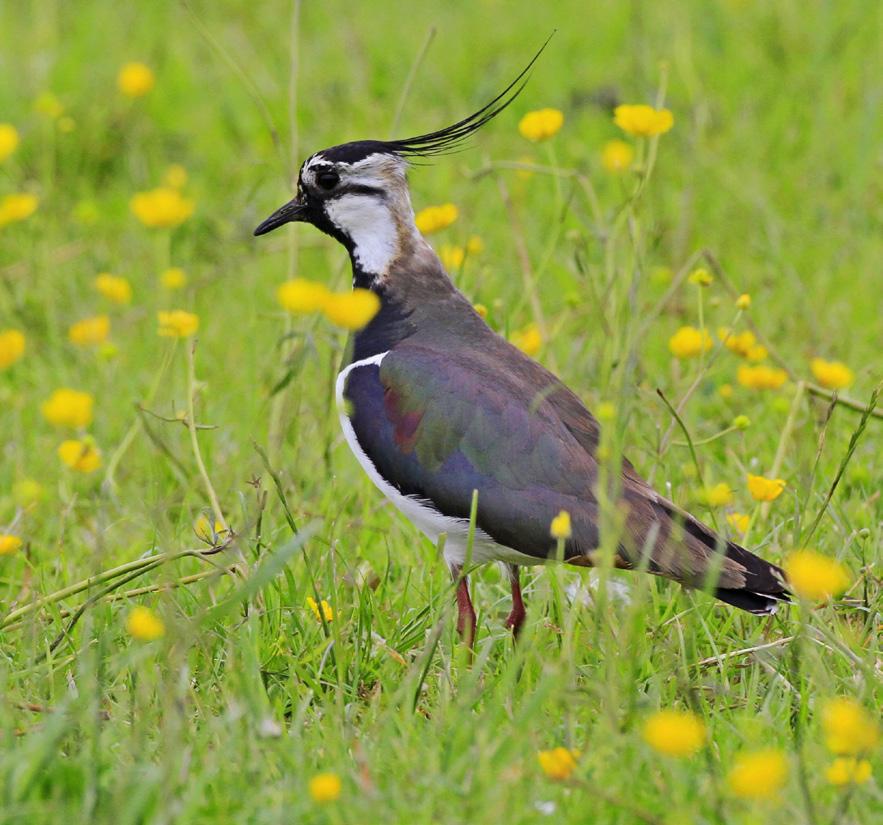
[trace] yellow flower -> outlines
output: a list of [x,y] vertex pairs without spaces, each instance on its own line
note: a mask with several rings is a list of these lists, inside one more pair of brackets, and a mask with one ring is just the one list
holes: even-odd
[[80,346],[91,346],[103,344],[106,340],[110,331],[110,321],[108,315],[101,315],[83,319],[71,325],[68,332],[68,337],[71,343]]
[[418,212],[415,217],[415,222],[419,231],[424,234],[430,234],[446,228],[452,224],[457,220],[459,212],[456,206],[450,202],[442,205],[426,207]]
[[744,293],[739,295],[736,301],[737,308],[744,311],[750,308],[751,304],[751,297],[749,293]]
[[632,146],[624,141],[616,139],[606,142],[602,148],[601,157],[601,164],[605,171],[615,174],[627,171],[630,167],[634,158],[634,150]]
[[705,328],[701,330],[691,326],[681,326],[669,340],[669,349],[676,357],[682,359],[694,357],[711,349],[713,343],[710,335]]
[[537,323],[531,323],[519,331],[514,332],[511,338],[512,343],[519,349],[526,354],[531,357],[537,354],[541,349],[543,342],[542,334]]
[[277,290],[277,300],[284,309],[291,313],[309,313],[322,310],[330,298],[330,292],[323,284],[305,279],[297,278],[280,285]]
[[736,416],[733,420],[732,426],[738,429],[747,429],[751,425],[751,421],[749,417],[743,414]]
[[126,278],[108,273],[101,273],[94,279],[94,285],[97,291],[104,297],[113,303],[120,304],[127,304],[131,302],[132,294],[132,289],[130,283]]
[[169,290],[175,290],[183,288],[187,283],[187,276],[184,270],[178,267],[171,267],[160,273],[160,282],[163,287]]
[[767,349],[763,346],[759,344],[754,344],[748,351],[745,357],[750,361],[755,362],[762,361],[767,357],[768,353]]
[[714,507],[724,506],[731,503],[733,499],[733,492],[729,485],[725,482],[721,482],[717,484],[704,489],[702,498],[709,506]]
[[52,120],[58,119],[64,112],[64,107],[55,95],[52,92],[46,91],[39,95],[34,101],[33,107],[36,112]]
[[742,364],[737,371],[737,379],[740,385],[750,389],[779,389],[787,380],[787,374],[784,370],[764,365],[750,366]]
[[135,216],[148,228],[172,228],[178,226],[190,217],[195,209],[195,203],[192,199],[184,197],[178,190],[167,186],[163,186],[150,190],[138,193],[130,200],[130,207]]
[[12,490],[13,498],[16,504],[21,507],[28,507],[37,503],[43,496],[43,487],[35,480],[26,478],[19,481],[14,484]]
[[642,104],[631,105],[623,104],[616,107],[614,111],[614,123],[628,134],[638,136],[653,136],[663,134],[672,128],[674,121],[671,111],[667,109],[656,109],[648,105]]
[[720,327],[718,330],[718,337],[725,346],[732,352],[744,358],[748,358],[753,349],[757,346],[756,338],[753,332],[749,330],[745,330],[741,333],[737,333],[726,327]]
[[697,268],[690,273],[687,280],[692,284],[705,287],[710,286],[713,282],[713,277],[707,269],[703,268]]
[[193,526],[194,532],[199,539],[213,546],[221,544],[229,531],[222,522],[216,519],[211,520],[205,514],[201,514],[195,521]]
[[381,304],[378,296],[371,290],[360,288],[354,288],[351,292],[331,294],[322,308],[325,315],[331,322],[345,329],[353,331],[361,329],[371,321],[380,309]]
[[605,401],[600,403],[599,403],[596,409],[596,414],[599,421],[604,422],[609,422],[614,420],[617,411],[615,404],[609,401]]
[[786,485],[786,481],[782,479],[771,479],[763,476],[747,474],[747,484],[749,492],[754,500],[764,502],[769,502],[773,501],[779,497],[783,491]]
[[0,330],[0,370],[8,368],[23,356],[26,346],[25,336],[19,330],[11,329]]
[[117,77],[117,85],[120,91],[127,96],[133,98],[142,97],[151,91],[155,84],[155,78],[151,69],[142,62],[128,62],[120,70]]
[[706,728],[701,719],[692,712],[677,710],[662,710],[649,717],[643,728],[643,736],[646,742],[657,751],[668,756],[681,757],[691,756],[701,749],[706,739]]
[[439,253],[439,257],[446,270],[451,271],[458,270],[463,264],[466,257],[466,251],[463,246],[448,244],[443,244],[440,248]]
[[722,399],[727,400],[731,399],[734,393],[732,385],[729,383],[723,383],[718,389],[718,393]]
[[561,510],[552,520],[550,526],[550,533],[552,537],[556,539],[569,539],[572,534],[571,516],[566,510]]
[[839,757],[830,764],[825,773],[826,777],[831,784],[838,786],[853,784],[863,784],[871,778],[871,766],[868,760],[862,759]]
[[312,611],[317,621],[321,622],[323,617],[326,622],[332,622],[334,617],[333,609],[329,603],[323,598],[319,604],[312,596],[308,596],[306,600],[306,604]]
[[20,142],[19,134],[16,128],[10,124],[0,123],[0,162],[3,162],[15,152]]
[[811,360],[810,366],[815,379],[825,388],[836,390],[847,388],[853,381],[854,376],[852,371],[844,364],[838,361],[829,361],[816,357]]
[[467,240],[465,247],[468,254],[473,256],[481,254],[484,250],[484,243],[481,237],[477,235],[471,235]]
[[164,185],[177,189],[183,188],[186,184],[188,180],[188,174],[186,168],[179,164],[171,164],[165,171],[162,181]]
[[47,421],[55,426],[78,428],[88,427],[92,420],[94,399],[89,393],[66,388],[62,388],[54,391],[50,397],[41,406],[42,414]]
[[567,780],[576,768],[580,754],[578,750],[560,747],[549,750],[543,750],[536,753],[541,768],[547,777],[556,780]]
[[158,311],[158,336],[165,337],[183,338],[193,336],[199,329],[199,318],[196,314],[183,310]]
[[0,556],[9,555],[19,550],[23,544],[22,540],[18,536],[0,533]]
[[488,309],[485,304],[477,303],[473,305],[473,308],[478,315],[483,319],[487,319],[488,315]]
[[552,138],[561,128],[564,121],[564,115],[560,110],[552,108],[545,108],[529,112],[522,117],[518,125],[519,133],[528,140],[534,142],[540,142]]
[[37,196],[31,193],[12,193],[0,198],[0,227],[27,219],[36,211],[39,205],[39,200]]
[[730,789],[736,796],[755,799],[768,799],[776,796],[783,787],[787,779],[788,771],[787,759],[782,751],[777,749],[766,749],[749,752],[744,752],[737,755],[727,778]]
[[743,534],[747,531],[750,524],[750,518],[748,515],[736,512],[727,515],[726,520],[737,533]]
[[136,640],[149,642],[162,637],[165,632],[165,625],[155,612],[145,606],[136,606],[129,614],[126,620],[126,631]]
[[101,465],[101,452],[89,438],[82,440],[66,440],[58,447],[58,456],[67,467],[78,472],[90,473],[98,469]]
[[309,793],[314,802],[321,803],[327,803],[335,801],[339,798],[342,788],[342,783],[337,773],[327,772],[314,775],[309,781],[308,785]]
[[826,745],[832,753],[843,755],[858,755],[868,752],[876,745],[879,734],[877,720],[868,713],[863,706],[851,698],[837,697],[826,702],[822,710],[822,723],[825,734]]
[[805,549],[792,552],[785,560],[784,567],[790,588],[799,596],[812,601],[826,601],[841,594],[849,587],[850,577],[845,567],[836,560],[811,550]]

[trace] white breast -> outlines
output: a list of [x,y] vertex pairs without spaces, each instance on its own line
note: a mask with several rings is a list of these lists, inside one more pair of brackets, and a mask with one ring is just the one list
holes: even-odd
[[[444,553],[446,562],[450,565],[461,565],[465,561],[469,524],[468,520],[446,516],[438,511],[429,501],[413,496],[404,495],[381,476],[374,464],[360,445],[346,411],[344,390],[347,378],[352,371],[359,368],[374,365],[379,367],[383,359],[389,353],[383,353],[352,363],[340,372],[336,381],[336,399],[341,427],[349,447],[372,482],[392,503],[400,511],[434,543],[438,543],[439,537],[446,533]],[[544,561],[498,544],[483,530],[476,528],[471,560],[476,563],[498,560],[523,565],[537,565]]]

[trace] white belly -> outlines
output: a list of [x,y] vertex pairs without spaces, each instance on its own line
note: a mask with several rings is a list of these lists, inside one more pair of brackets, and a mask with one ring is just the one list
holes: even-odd
[[[344,388],[349,373],[356,368],[373,365],[379,366],[387,353],[383,353],[352,363],[340,372],[336,381],[336,400],[341,427],[348,445],[365,472],[378,489],[419,529],[436,545],[441,535],[445,533],[444,558],[449,565],[461,565],[466,561],[469,520],[450,517],[441,513],[427,500],[404,495],[382,477],[359,443],[345,409]],[[522,565],[537,565],[546,561],[522,553],[497,543],[483,530],[476,528],[470,560],[476,564],[495,560]]]

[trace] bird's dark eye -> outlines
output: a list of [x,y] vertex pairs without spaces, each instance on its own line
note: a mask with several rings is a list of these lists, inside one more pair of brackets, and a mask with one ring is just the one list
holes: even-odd
[[340,179],[338,174],[333,171],[325,171],[319,173],[316,178],[316,182],[322,189],[329,190],[333,189],[338,184]]

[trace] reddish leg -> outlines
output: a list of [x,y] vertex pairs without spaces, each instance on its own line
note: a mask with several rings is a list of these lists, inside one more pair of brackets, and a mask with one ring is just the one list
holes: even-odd
[[451,568],[452,577],[457,584],[456,597],[458,611],[457,630],[465,643],[471,650],[476,634],[477,618],[469,595],[467,577],[461,575],[461,567],[454,564]]
[[518,566],[513,564],[506,564],[510,580],[512,599],[512,606],[511,611],[505,622],[505,626],[512,629],[513,636],[517,639],[520,630],[526,617],[526,613],[522,597],[520,582],[520,571]]

